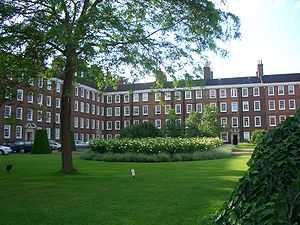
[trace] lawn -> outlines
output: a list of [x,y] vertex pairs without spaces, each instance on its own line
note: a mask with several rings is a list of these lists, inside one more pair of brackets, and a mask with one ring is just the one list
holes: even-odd
[[[48,155],[25,155],[19,154],[0,158],[0,224],[7,225],[133,225],[201,225],[197,222],[204,216],[217,210],[229,196],[238,179],[242,176],[247,168],[246,163],[249,157],[239,157],[218,160],[168,163],[114,163],[80,160],[76,155],[75,164],[81,173],[77,175],[65,176],[58,173],[60,165],[60,156],[56,154]],[[14,163],[15,169],[9,174],[4,171],[6,163]],[[136,179],[130,178],[129,171],[132,167],[136,170],[137,175]]]

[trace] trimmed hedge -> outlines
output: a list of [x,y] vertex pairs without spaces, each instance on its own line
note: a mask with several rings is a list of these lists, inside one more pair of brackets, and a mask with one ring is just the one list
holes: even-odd
[[47,134],[46,130],[42,129],[38,129],[37,131],[36,129],[35,137],[32,149],[32,154],[47,154],[51,153],[51,149],[50,148]]
[[171,154],[178,153],[184,153],[203,152],[211,150],[223,144],[222,140],[218,138],[146,138],[144,139],[123,139],[101,140],[97,140],[93,141],[90,145],[92,151],[99,153],[139,153],[150,154],[167,153]]

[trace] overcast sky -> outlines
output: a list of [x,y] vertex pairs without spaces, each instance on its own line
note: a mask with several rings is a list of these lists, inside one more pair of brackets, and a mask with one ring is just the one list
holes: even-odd
[[261,58],[263,61],[265,74],[293,73],[300,72],[300,0],[227,0],[227,7],[241,19],[241,31],[242,35],[241,40],[236,40],[226,45],[231,55],[229,58],[224,58],[213,56],[210,59],[214,72],[214,76],[219,78],[224,77],[247,76],[255,75],[257,62]]

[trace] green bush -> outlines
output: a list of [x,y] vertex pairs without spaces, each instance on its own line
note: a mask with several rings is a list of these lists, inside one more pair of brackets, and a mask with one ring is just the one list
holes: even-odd
[[41,129],[37,129],[39,130],[36,130],[34,142],[32,149],[32,154],[47,154],[51,153],[51,149],[50,148],[47,134],[46,130]]
[[109,152],[114,153],[142,153],[149,154],[168,153],[172,154],[177,153],[185,153],[202,152],[209,151],[217,147],[222,145],[222,141],[218,138],[145,138],[143,139],[122,139],[100,140],[95,140],[91,142],[90,146],[93,151],[100,153],[105,153]]
[[159,129],[155,127],[152,123],[146,122],[148,123],[143,123],[124,128],[120,131],[120,134],[121,138],[139,138],[156,137],[160,137],[161,135],[161,133]]
[[261,141],[263,137],[266,133],[266,131],[262,129],[258,129],[256,130],[255,130],[252,132],[251,141],[253,144],[257,144]]
[[216,218],[216,224],[222,225],[299,225],[300,221],[300,127],[300,111],[298,111],[294,118],[289,118],[277,128],[272,130],[265,134],[259,142],[255,149],[251,159],[248,163],[249,169],[246,174],[239,182],[230,199],[219,212]]

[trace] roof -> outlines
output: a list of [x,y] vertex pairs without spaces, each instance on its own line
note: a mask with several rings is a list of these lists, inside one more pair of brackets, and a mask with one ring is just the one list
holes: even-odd
[[[229,78],[224,78],[208,80],[207,81],[201,80],[193,80],[191,83],[192,86],[215,86],[244,84],[267,83],[291,82],[300,82],[300,73],[294,73],[290,74],[281,74],[263,75],[262,81],[256,76],[237,77]],[[135,91],[138,90],[153,89],[156,87],[155,82],[150,82],[146,83],[124,84],[114,88],[110,87],[105,90],[106,92],[123,91],[127,91],[131,90]],[[174,88],[173,81],[166,81],[162,88]],[[180,81],[177,87],[186,87],[189,85],[185,85],[185,81]]]

